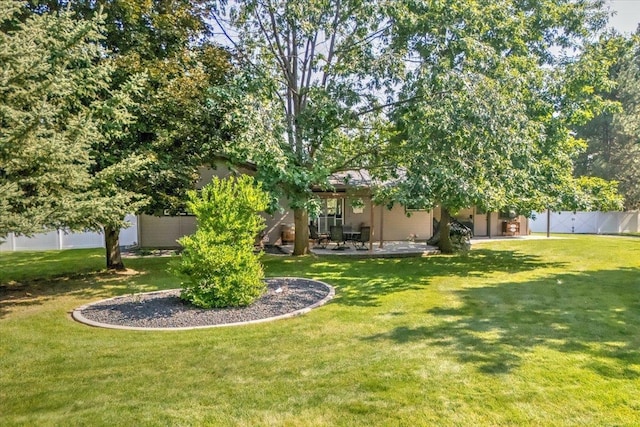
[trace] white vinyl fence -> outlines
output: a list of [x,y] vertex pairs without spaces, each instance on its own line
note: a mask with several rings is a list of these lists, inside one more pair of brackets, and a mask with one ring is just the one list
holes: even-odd
[[[640,232],[640,212],[636,211],[632,212],[581,212],[563,211],[561,212],[551,212],[550,217],[550,232],[555,233],[607,234],[614,234],[632,232]],[[530,229],[533,232],[547,232],[547,211],[535,213],[535,219],[529,219]]]
[[[5,241],[0,244],[0,252],[31,250],[50,250],[80,248],[97,248],[104,247],[105,243],[103,234],[94,232],[67,232],[63,230],[59,230],[46,233],[37,234],[32,237],[17,236],[10,232]],[[120,230],[120,246],[137,246],[138,238],[137,216],[133,215],[127,215],[126,220],[133,225],[128,228]]]

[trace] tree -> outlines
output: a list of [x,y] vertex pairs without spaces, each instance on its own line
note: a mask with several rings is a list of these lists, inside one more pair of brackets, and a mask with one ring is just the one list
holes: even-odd
[[102,44],[105,49],[104,61],[115,67],[115,74],[109,85],[110,90],[118,90],[135,76],[145,75],[143,86],[132,99],[136,107],[130,110],[131,120],[123,126],[112,128],[105,122],[110,137],[95,142],[92,147],[95,161],[90,173],[103,183],[98,188],[103,196],[117,197],[119,214],[104,217],[102,223],[105,235],[107,267],[113,269],[124,269],[119,249],[118,232],[124,224],[124,215],[129,212],[158,214],[166,209],[174,212],[184,207],[185,193],[194,186],[197,179],[197,168],[208,161],[207,155],[219,150],[225,136],[217,132],[220,122],[219,110],[210,100],[209,93],[212,87],[223,83],[230,68],[227,52],[206,41],[209,34],[207,20],[211,11],[211,3],[206,0],[160,0],[151,2],[144,0],[81,0],[70,2],[63,0],[30,0],[30,9],[38,14],[70,8],[81,18],[90,19],[100,13],[104,15],[105,30]]
[[594,48],[602,52],[602,55],[613,59],[602,63],[604,68],[616,84],[599,92],[600,96],[617,104],[618,108],[606,110],[592,118],[589,122],[577,129],[577,135],[585,140],[589,146],[579,158],[575,170],[575,176],[597,177],[619,181],[619,188],[625,199],[624,204],[626,209],[637,209],[640,205],[640,191],[637,185],[640,174],[640,133],[638,125],[640,118],[638,107],[640,103],[640,86],[638,82],[640,77],[638,36],[624,37],[613,34],[606,34]]
[[92,20],[77,20],[74,14],[67,11],[38,15],[29,14],[25,18],[22,2],[12,0],[0,3],[0,61],[3,71],[0,77],[0,198],[0,238],[11,232],[28,235],[54,228],[96,229],[103,216],[113,214],[114,206],[121,201],[101,191],[90,171],[95,165],[92,144],[103,139],[106,122],[115,129],[127,122],[127,98],[124,92],[112,93],[108,100],[104,99],[113,71],[109,64],[99,62],[105,53],[101,46],[100,23],[102,17],[98,15]]
[[[402,98],[417,101],[395,110],[395,119],[401,132],[397,145],[401,147],[399,163],[405,170],[396,196],[399,200],[428,208],[440,205],[442,226],[447,228],[450,215],[465,207],[476,205],[488,211],[510,208],[525,213],[548,206],[566,194],[575,185],[571,176],[572,160],[579,151],[581,143],[570,134],[571,127],[602,106],[599,100],[590,96],[589,90],[600,75],[588,79],[583,75],[569,72],[574,61],[567,57],[557,62],[551,52],[552,47],[580,49],[590,32],[603,24],[602,2],[543,1],[533,2],[475,2],[460,0],[443,3],[424,1],[397,2],[394,11],[394,44],[412,54],[409,59],[415,64],[402,88]],[[443,252],[451,252],[448,229],[443,227],[439,246]]]
[[299,255],[308,252],[308,215],[318,206],[311,190],[315,187],[330,189],[328,179],[332,173],[375,166],[382,161],[389,128],[388,122],[382,113],[386,104],[393,104],[392,78],[395,68],[403,65],[395,63],[396,55],[385,48],[385,38],[389,28],[382,1],[345,0],[315,1],[272,0],[266,1],[249,0],[233,4],[216,18],[220,28],[227,33],[246,72],[254,82],[260,81],[259,92],[247,95],[251,99],[230,113],[234,120],[245,119],[248,111],[258,117],[256,128],[265,131],[259,136],[254,132],[238,135],[240,141],[254,138],[259,145],[250,150],[251,160],[257,164],[259,178],[269,190],[287,197],[294,212],[295,224],[294,254]]
[[615,181],[608,181],[598,177],[591,177],[583,176],[576,179],[577,183],[577,190],[574,194],[574,200],[568,201],[566,205],[571,210],[596,211],[611,211],[622,210],[624,198],[618,193],[618,183]]

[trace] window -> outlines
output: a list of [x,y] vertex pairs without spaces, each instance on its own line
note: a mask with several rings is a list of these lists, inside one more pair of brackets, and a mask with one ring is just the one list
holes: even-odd
[[316,220],[319,233],[328,233],[331,226],[340,225],[344,224],[343,214],[344,210],[344,198],[333,198],[331,199],[325,199],[321,200],[321,211]]

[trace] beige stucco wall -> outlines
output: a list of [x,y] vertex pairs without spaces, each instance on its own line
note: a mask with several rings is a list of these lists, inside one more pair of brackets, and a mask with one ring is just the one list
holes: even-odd
[[[181,237],[195,232],[196,226],[196,219],[192,216],[160,216],[140,215],[138,219],[140,238],[140,247],[179,247],[177,240]],[[281,212],[276,212],[272,214],[262,213],[266,223],[265,236],[264,242],[268,244],[280,244],[281,228],[283,224],[293,223],[293,214],[290,209],[285,209]],[[239,168],[236,172],[232,170],[221,162],[216,168],[204,167],[200,169],[200,178],[195,188],[201,188],[212,180],[213,175],[223,178],[237,175],[238,173],[253,174],[249,169]],[[281,200],[280,204],[283,208],[288,206],[287,200]]]
[[280,244],[281,242],[281,234],[283,226],[289,226],[293,227],[294,219],[292,210],[287,208],[288,204],[286,200],[280,200],[280,205],[285,209],[281,212],[277,212],[270,214],[263,213],[262,216],[265,218],[266,224],[264,243],[269,245]]
[[[372,226],[372,240],[379,241],[381,236],[384,241],[391,241],[408,240],[411,235],[418,239],[427,240],[432,234],[432,216],[430,211],[414,211],[408,216],[406,210],[401,206],[397,204],[390,210],[385,206],[373,205],[373,224],[372,221],[372,203],[368,196],[358,197],[363,200],[364,204],[363,212],[355,213],[351,203],[350,198],[343,194],[332,196],[335,197],[345,198],[344,224],[358,230],[360,226]],[[324,194],[320,197],[332,197],[328,194]]]
[[[503,236],[502,227],[502,223],[508,221],[505,219],[501,219],[498,212],[492,212],[490,220],[491,228],[491,237],[498,237]],[[528,220],[525,216],[520,216],[516,218],[519,223],[520,228],[519,235],[522,236],[529,234],[529,227]],[[483,236],[479,234],[475,235]]]
[[138,224],[140,236],[140,247],[146,247],[171,248],[180,246],[177,241],[180,237],[191,234],[196,230],[196,221],[194,216],[162,216],[162,217],[146,215],[140,215],[138,218]]
[[[414,239],[425,240],[432,236],[432,211],[412,211],[408,213],[402,205],[395,204],[391,210],[383,206],[376,208],[377,219],[375,220],[378,231],[382,228],[382,238],[385,241],[399,241],[408,240],[412,235]],[[379,224],[382,217],[382,226],[381,228]],[[378,233],[377,240],[381,236]]]

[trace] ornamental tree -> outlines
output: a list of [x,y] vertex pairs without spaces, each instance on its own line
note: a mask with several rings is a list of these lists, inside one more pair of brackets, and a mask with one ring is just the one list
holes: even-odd
[[264,227],[264,220],[259,213],[267,208],[268,197],[254,181],[252,177],[244,175],[236,179],[222,180],[216,177],[199,192],[190,191],[187,207],[197,218],[198,227],[194,235],[182,237],[179,242],[183,247],[180,262],[175,265],[174,272],[186,280],[182,284],[181,298],[203,308],[241,306],[247,306],[264,293],[266,286],[262,279],[264,275],[262,266],[259,261],[259,255],[254,254],[254,244],[256,236]]

